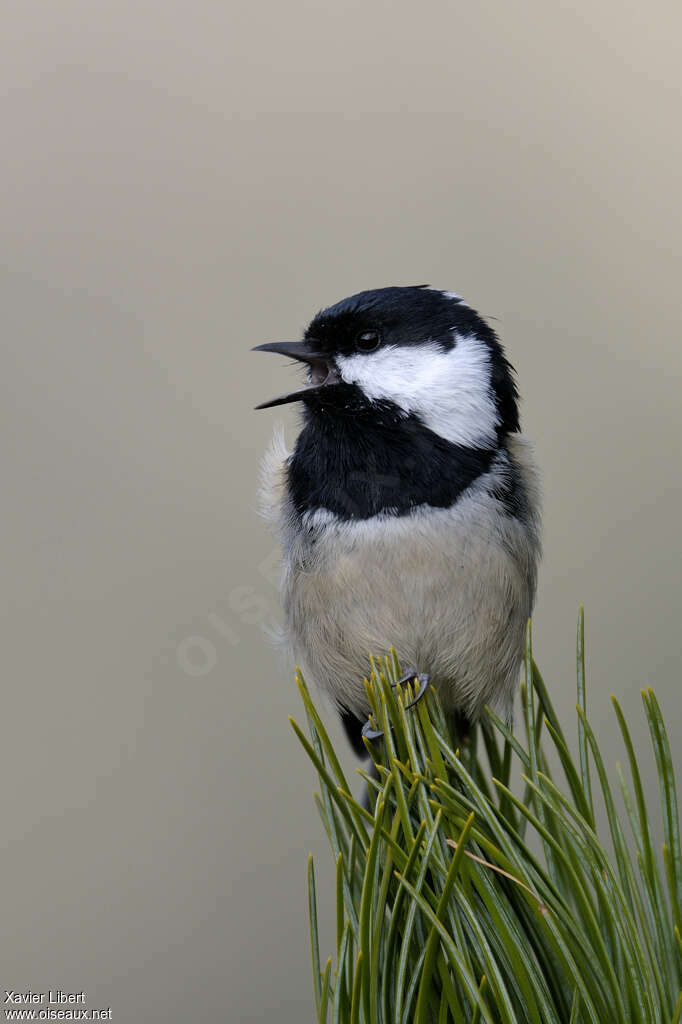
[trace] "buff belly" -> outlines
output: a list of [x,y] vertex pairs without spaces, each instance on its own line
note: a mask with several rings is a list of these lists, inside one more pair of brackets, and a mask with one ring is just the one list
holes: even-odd
[[462,711],[474,719],[488,703],[509,719],[520,666],[524,628],[532,608],[535,587],[537,541],[530,526],[497,511],[473,493],[449,509],[419,508],[407,517],[384,516],[362,521],[337,521],[327,513],[316,513],[289,547],[284,586],[286,625],[293,653],[306,674],[341,705],[363,718],[368,711],[363,681],[368,672],[368,654],[385,655],[393,645],[402,664],[429,674],[447,709]]

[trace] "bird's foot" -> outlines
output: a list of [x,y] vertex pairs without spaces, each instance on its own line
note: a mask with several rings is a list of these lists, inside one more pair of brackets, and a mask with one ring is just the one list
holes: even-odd
[[[408,669],[400,679],[390,684],[392,689],[412,683],[418,682],[418,689],[416,695],[409,703],[405,705],[405,710],[414,707],[423,697],[428,687],[430,680],[429,674],[423,673],[419,673],[413,669]],[[373,725],[369,718],[362,728],[362,736],[370,740],[378,739],[384,735],[383,730],[377,730]]]

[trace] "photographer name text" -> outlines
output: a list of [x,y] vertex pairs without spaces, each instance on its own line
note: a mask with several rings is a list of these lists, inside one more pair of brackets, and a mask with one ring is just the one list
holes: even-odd
[[50,1005],[79,1004],[83,1005],[85,1001],[85,992],[66,992],[60,989],[50,990],[46,992],[38,992],[30,991],[20,992],[12,990],[5,990],[5,1003],[26,1005],[31,1004]]

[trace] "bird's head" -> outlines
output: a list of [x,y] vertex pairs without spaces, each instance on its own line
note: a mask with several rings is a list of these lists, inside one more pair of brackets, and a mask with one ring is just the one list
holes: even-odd
[[258,409],[302,400],[309,417],[383,416],[414,417],[430,430],[454,444],[484,448],[493,447],[504,434],[518,430],[517,392],[511,367],[492,328],[457,296],[425,286],[391,287],[361,292],[320,311],[311,322],[302,341],[269,343],[257,346],[255,350],[279,353],[308,365],[308,386],[259,405]]

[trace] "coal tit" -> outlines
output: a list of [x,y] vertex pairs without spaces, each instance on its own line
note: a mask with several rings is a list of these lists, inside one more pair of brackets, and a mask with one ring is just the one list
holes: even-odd
[[283,600],[286,636],[298,664],[335,701],[355,750],[365,753],[360,731],[368,713],[364,682],[369,652],[385,655],[393,645],[402,664],[429,676],[446,710],[471,724],[488,703],[510,721],[519,673],[525,624],[533,607],[540,546],[540,506],[537,472],[528,440],[521,434],[514,372],[492,327],[457,295],[423,286],[364,290],[317,313],[300,341],[267,343],[256,348],[290,357],[307,366],[307,385],[256,408],[301,401],[304,423],[291,453],[277,432],[264,461],[263,507],[283,546]]

